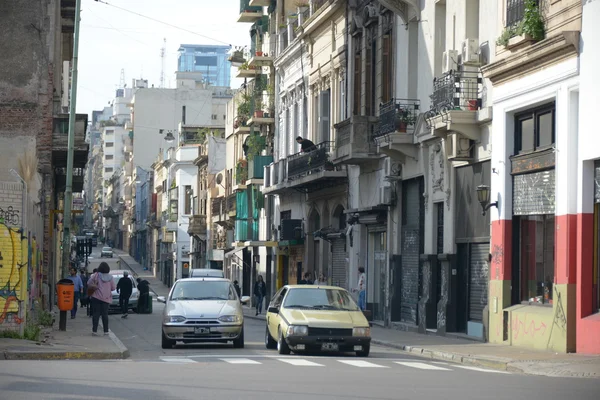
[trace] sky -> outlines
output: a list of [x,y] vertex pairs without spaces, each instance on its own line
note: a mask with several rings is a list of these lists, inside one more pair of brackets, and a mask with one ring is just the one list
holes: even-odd
[[[78,68],[77,113],[91,114],[92,110],[101,110],[112,101],[119,86],[122,69],[127,87],[131,87],[132,79],[147,79],[150,86],[159,87],[162,63],[160,54],[166,38],[165,67],[165,87],[175,87],[174,74],[177,68],[177,50],[180,44],[221,44],[236,46],[247,46],[250,42],[249,31],[251,23],[236,23],[239,12],[239,0],[107,0],[103,3],[95,0],[82,0]],[[232,88],[237,89],[243,81],[236,79],[232,70]],[[140,14],[158,21],[151,20],[135,14]]]

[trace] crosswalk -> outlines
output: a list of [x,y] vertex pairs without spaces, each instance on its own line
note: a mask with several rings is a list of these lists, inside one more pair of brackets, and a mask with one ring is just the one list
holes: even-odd
[[159,362],[164,362],[174,364],[189,364],[213,362],[218,362],[235,365],[266,365],[275,363],[282,364],[294,367],[331,367],[335,365],[340,366],[354,368],[397,369],[408,369],[437,372],[450,372],[460,370],[467,370],[488,373],[510,374],[510,372],[475,367],[471,366],[441,362],[435,362],[419,361],[412,359],[374,359],[369,361],[362,359],[350,359],[320,358],[309,359],[297,357],[279,357],[275,356],[253,357],[223,357],[191,356],[187,357],[181,356],[164,356],[159,358]]

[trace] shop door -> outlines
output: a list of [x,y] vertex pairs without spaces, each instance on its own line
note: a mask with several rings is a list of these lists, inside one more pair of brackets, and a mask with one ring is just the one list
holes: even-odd
[[472,243],[470,246],[469,273],[469,296],[468,321],[483,322],[483,310],[487,304],[488,294],[489,266],[489,243]]
[[420,178],[407,181],[403,183],[402,235],[401,243],[402,247],[401,296],[401,321],[417,325],[418,318],[418,308],[420,280],[420,255],[422,252],[423,240],[422,236],[423,232],[423,207],[422,203],[423,199],[422,195],[423,191],[423,180]]
[[335,239],[331,242],[332,258],[331,279],[330,281],[332,285],[337,286],[348,289],[347,282],[347,264],[346,262],[345,239],[339,238]]
[[367,277],[367,309],[371,310],[374,320],[382,321],[385,320],[384,309],[386,281],[385,274],[387,255],[387,232],[383,228],[379,228],[378,230],[369,234],[369,262],[366,273]]

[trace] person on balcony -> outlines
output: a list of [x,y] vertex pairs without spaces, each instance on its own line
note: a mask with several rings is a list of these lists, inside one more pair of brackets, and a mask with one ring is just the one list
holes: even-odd
[[315,144],[311,141],[307,139],[305,139],[300,136],[299,135],[296,139],[297,143],[301,144],[301,152],[306,153],[311,151],[316,150],[316,148]]

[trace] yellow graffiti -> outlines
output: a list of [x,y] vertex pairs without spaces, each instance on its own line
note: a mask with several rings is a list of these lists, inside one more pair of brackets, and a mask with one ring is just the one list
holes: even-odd
[[27,250],[27,242],[22,240],[20,231],[9,227],[4,224],[0,224],[0,325],[8,321],[18,324],[22,323],[24,316],[21,303],[24,293],[26,294],[26,286],[21,283],[27,281],[27,268],[21,268],[27,264],[27,253],[25,249],[25,257],[24,259],[23,244]]

